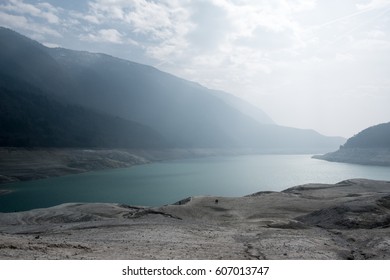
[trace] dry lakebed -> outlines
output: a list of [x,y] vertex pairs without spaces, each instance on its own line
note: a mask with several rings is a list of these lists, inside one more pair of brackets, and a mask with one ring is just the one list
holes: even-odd
[[170,205],[159,207],[147,207],[102,203],[68,203],[49,208],[11,213],[0,213],[0,259],[212,259],[390,259],[390,182],[361,179],[351,179],[335,184],[311,184],[293,187],[281,192],[261,192],[243,197],[191,197]]

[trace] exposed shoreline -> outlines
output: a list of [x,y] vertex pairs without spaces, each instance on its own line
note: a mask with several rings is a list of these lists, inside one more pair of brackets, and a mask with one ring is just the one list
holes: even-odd
[[224,156],[233,156],[253,154],[292,154],[277,150],[269,150],[265,151],[261,150],[245,149],[216,149],[204,148],[183,149],[179,148],[175,149],[144,150],[124,149],[98,149],[76,148],[28,148],[0,147],[0,185],[9,183],[36,180],[95,171],[119,168],[127,168],[136,165],[147,164],[162,161],[184,159],[207,157]]
[[390,259],[390,182],[359,179],[353,179],[334,184],[311,184],[295,187],[279,192],[262,192],[242,197],[192,197],[172,205],[151,208],[103,203],[93,203],[89,204],[69,203],[49,208],[13,213],[0,213],[0,259],[386,259]]
[[332,162],[338,162],[356,164],[364,165],[381,166],[390,166],[390,149],[382,148],[341,148],[334,152],[329,153],[322,155],[316,155],[312,158],[324,160]]
[[194,149],[176,149],[154,150],[107,149],[92,149],[70,148],[35,148],[31,149],[23,148],[10,148],[0,147],[0,184],[41,179],[88,172],[109,169],[130,167],[135,165],[146,164],[157,161],[211,156],[220,155],[232,155],[247,154],[251,151],[243,150]]
[[127,151],[115,150],[66,149],[48,148],[44,149],[8,148],[0,148],[0,184],[49,178],[50,177],[55,177],[86,172],[94,170],[102,170],[112,168],[129,167],[133,165],[147,163],[147,160]]

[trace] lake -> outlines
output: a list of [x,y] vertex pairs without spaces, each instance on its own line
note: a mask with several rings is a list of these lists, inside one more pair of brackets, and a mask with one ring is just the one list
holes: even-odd
[[330,162],[312,159],[310,155],[247,155],[243,156],[215,157],[168,161],[136,166],[129,168],[108,170],[33,181],[1,185],[0,189],[13,191],[0,196],[0,212],[11,212],[52,206],[67,202],[111,202],[135,205],[156,206],[173,203],[189,196],[208,195],[231,196],[241,196],[260,191],[278,191],[297,185],[309,183],[336,183],[343,180],[354,178],[362,178],[382,180],[390,180],[390,167],[368,166]]

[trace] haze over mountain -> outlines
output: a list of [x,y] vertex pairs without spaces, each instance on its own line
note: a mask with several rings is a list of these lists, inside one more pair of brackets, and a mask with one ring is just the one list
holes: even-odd
[[2,80],[0,84],[0,146],[33,147],[79,147],[110,148],[164,148],[166,144],[160,135],[144,125],[127,120],[92,111],[76,105],[70,105],[48,98],[40,90],[18,81],[14,88],[5,87]]
[[[259,109],[226,93],[215,91],[160,71],[152,67],[131,62],[106,55],[58,48],[49,48],[8,29],[0,28],[0,75],[1,95],[7,98],[7,103],[2,105],[8,114],[1,114],[0,125],[3,145],[15,146],[12,139],[17,138],[10,127],[30,127],[30,135],[26,132],[22,137],[36,139],[29,142],[36,146],[62,146],[75,145],[84,146],[137,147],[214,148],[242,148],[273,152],[316,152],[334,150],[344,139],[337,137],[326,137],[312,130],[296,129],[275,125],[269,117]],[[60,139],[64,134],[64,130],[70,132],[66,137],[79,139],[79,141],[49,141],[49,137]],[[94,142],[91,135],[99,139],[101,135],[110,135],[110,140]],[[44,142],[33,134],[50,135]],[[61,121],[55,122],[53,116],[54,112],[58,112],[58,117]],[[46,127],[36,120],[45,120]],[[136,139],[125,144],[133,135]],[[121,139],[115,143],[114,139]]]
[[365,129],[347,140],[345,144],[341,146],[339,150],[320,156],[315,156],[315,158],[331,161],[353,163],[371,165],[390,165],[390,122],[387,123],[379,124]]
[[346,143],[343,146],[343,148],[385,148],[390,149],[390,122],[387,123],[379,124],[365,129],[354,136],[348,139]]

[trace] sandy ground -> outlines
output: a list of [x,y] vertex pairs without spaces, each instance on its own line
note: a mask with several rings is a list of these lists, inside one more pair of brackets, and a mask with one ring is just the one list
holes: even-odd
[[313,184],[294,187],[282,192],[263,192],[243,197],[232,198],[220,197],[193,197],[171,205],[155,208],[149,208],[112,204],[65,204],[50,208],[14,213],[0,213],[0,259],[386,259],[390,259],[390,182],[354,179],[333,185]]

